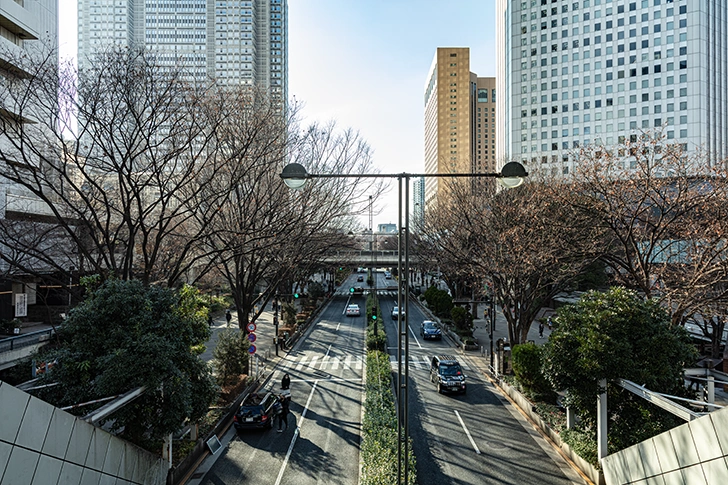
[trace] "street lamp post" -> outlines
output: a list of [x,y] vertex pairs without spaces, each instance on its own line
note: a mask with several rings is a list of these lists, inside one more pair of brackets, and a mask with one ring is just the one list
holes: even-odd
[[279,306],[278,301],[278,290],[276,290],[274,300],[274,313],[273,320],[275,327],[275,348],[276,356],[280,355],[279,354],[278,350],[279,348],[278,341],[279,329],[278,306]]
[[[308,179],[319,178],[396,178],[398,182],[398,220],[399,224],[398,259],[398,291],[397,300],[399,309],[397,357],[398,363],[397,388],[398,422],[398,470],[397,484],[408,483],[409,473],[409,416],[408,411],[409,389],[409,340],[407,318],[409,313],[409,179],[415,177],[456,178],[496,178],[505,188],[515,188],[522,184],[524,179],[529,174],[519,162],[508,162],[499,173],[458,173],[412,174],[407,173],[391,174],[309,174],[303,165],[296,163],[287,164],[280,175],[289,188],[302,191]],[[403,182],[404,186],[404,210],[403,207]]]

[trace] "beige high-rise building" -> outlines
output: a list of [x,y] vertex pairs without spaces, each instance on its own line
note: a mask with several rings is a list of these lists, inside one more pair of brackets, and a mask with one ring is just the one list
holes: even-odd
[[[424,98],[425,110],[424,139],[425,174],[448,173],[482,173],[495,171],[495,78],[480,78],[470,71],[470,50],[466,47],[437,48],[427,79]],[[430,207],[447,182],[436,177],[426,177],[425,182],[425,204]]]

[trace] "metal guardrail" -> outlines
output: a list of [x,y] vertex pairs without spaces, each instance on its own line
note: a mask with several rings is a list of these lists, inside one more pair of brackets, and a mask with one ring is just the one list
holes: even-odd
[[0,353],[10,351],[29,346],[42,342],[50,340],[50,339],[55,332],[54,329],[46,329],[0,340]]

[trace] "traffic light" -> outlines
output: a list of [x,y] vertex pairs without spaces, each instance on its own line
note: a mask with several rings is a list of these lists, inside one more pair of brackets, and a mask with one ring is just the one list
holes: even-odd
[[374,314],[372,314],[372,319],[373,321],[377,320],[377,316],[376,313]]
[[293,293],[295,294],[293,295],[295,299],[296,299],[300,298],[300,294],[296,292],[297,293]]
[[350,293],[354,294],[353,293],[355,292],[355,288],[354,287],[350,287]]

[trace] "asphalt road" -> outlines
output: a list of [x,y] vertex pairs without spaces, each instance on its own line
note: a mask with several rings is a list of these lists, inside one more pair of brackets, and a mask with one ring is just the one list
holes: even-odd
[[[411,437],[417,462],[417,481],[420,485],[435,484],[533,484],[560,485],[585,482],[567,465],[480,373],[471,359],[462,355],[446,340],[422,340],[418,328],[424,317],[418,306],[410,302],[409,312],[410,332],[409,408]],[[464,367],[468,385],[466,394],[452,395],[439,394],[429,377],[429,363],[435,354],[454,354]],[[396,305],[396,297],[381,297],[380,301],[388,335],[389,352],[395,380],[396,376],[397,322],[390,319],[391,308]]]
[[[346,317],[343,312],[349,300],[349,296],[338,296],[326,307],[311,331],[282,362],[267,388],[280,388],[280,380],[285,372],[290,374],[292,399],[288,430],[277,434],[276,429],[261,431],[246,431],[237,435],[232,427],[222,441],[231,440],[200,483],[207,485],[264,484],[289,484],[293,485],[320,484],[357,484],[359,477],[359,456],[363,369],[365,364],[364,343],[364,296],[351,297],[351,303],[359,303],[362,308],[362,317]],[[354,275],[350,282],[357,281]]]
[[[267,388],[278,388],[285,371],[291,375],[292,403],[288,429],[282,433],[271,430],[236,433],[232,427],[222,440],[224,447],[200,483],[207,485],[268,484],[358,484],[363,369],[365,364],[364,341],[364,297],[346,294],[349,287],[364,286],[353,274],[342,286],[343,290],[322,313],[321,318],[282,362]],[[558,485],[585,483],[496,390],[482,375],[472,359],[458,354],[448,341],[423,341],[419,334],[419,324],[424,318],[416,304],[410,304],[410,432],[417,461],[417,481],[420,485],[437,484],[535,484]],[[452,396],[439,394],[429,379],[429,362],[434,354],[456,354],[468,376],[468,394]],[[384,325],[387,329],[393,374],[396,379],[396,322],[389,316],[396,303],[396,292],[382,291],[380,298]],[[344,310],[349,302],[359,304],[363,314],[358,317],[345,317]],[[378,273],[377,285],[380,289],[397,283]]]

